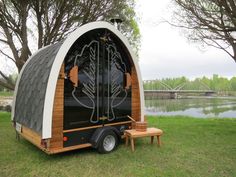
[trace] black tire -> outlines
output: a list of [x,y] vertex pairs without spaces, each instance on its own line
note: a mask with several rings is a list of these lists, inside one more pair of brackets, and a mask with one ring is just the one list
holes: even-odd
[[117,147],[118,143],[118,139],[116,134],[111,130],[107,131],[105,131],[101,136],[100,140],[99,141],[98,151],[99,153],[103,153],[103,154],[111,152]]

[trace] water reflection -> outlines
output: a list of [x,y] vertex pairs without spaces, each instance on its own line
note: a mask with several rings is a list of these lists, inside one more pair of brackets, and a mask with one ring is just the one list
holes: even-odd
[[198,98],[194,97],[196,98],[180,99],[159,99],[145,100],[146,110],[146,114],[149,115],[181,115],[199,117],[205,118],[210,117],[225,117],[236,118],[236,98],[212,98],[206,97],[202,98]]

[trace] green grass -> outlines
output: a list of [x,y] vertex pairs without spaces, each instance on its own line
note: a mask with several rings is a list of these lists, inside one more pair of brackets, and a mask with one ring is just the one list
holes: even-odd
[[3,96],[1,97],[6,97],[13,96],[13,92],[6,92],[0,91],[0,97]]
[[78,150],[61,154],[49,156],[22,138],[19,142],[15,138],[15,133],[11,125],[9,113],[0,113],[0,177],[21,177],[25,176],[42,177],[50,176],[54,177],[93,176],[99,176],[104,177],[111,176],[132,177],[141,176],[145,177],[160,176],[165,176],[169,177],[178,176],[197,176],[201,177],[220,176],[236,176],[236,119],[200,119],[184,117],[148,117],[149,126],[159,127],[165,131],[162,137],[163,146],[159,148],[155,145],[151,145],[149,138],[138,139],[136,142],[135,150],[132,154],[130,147],[125,147],[124,142],[112,153],[103,155],[90,148]]

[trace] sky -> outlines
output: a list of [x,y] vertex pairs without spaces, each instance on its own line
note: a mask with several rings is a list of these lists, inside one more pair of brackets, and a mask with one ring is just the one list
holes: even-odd
[[[170,77],[178,77],[185,76],[191,79],[204,76],[210,77],[214,74],[230,78],[236,75],[236,63],[223,51],[209,46],[206,51],[200,51],[196,44],[189,43],[185,37],[181,34],[181,30],[173,27],[165,23],[159,23],[163,18],[168,19],[171,13],[171,9],[169,9],[170,0],[165,0],[161,1],[157,0],[137,0],[136,12],[140,18],[139,22],[140,32],[142,37],[141,40],[141,49],[139,53],[139,63],[141,70],[142,76],[144,80],[165,78]],[[9,63],[0,61],[0,68],[11,73],[15,71],[16,73],[16,68],[9,67]]]
[[140,17],[139,24],[141,36],[141,49],[139,55],[139,63],[141,70],[142,76],[144,80],[165,78],[170,77],[176,77],[185,76],[191,79],[204,76],[210,77],[214,74],[230,78],[236,75],[236,63],[224,51],[211,47],[207,47],[207,49],[203,51],[199,49],[196,44],[192,44],[181,34],[181,30],[170,26],[166,23],[158,23],[164,19],[168,19],[171,13],[171,9],[169,9],[170,4],[170,0],[159,1],[155,0],[137,0],[136,11]]

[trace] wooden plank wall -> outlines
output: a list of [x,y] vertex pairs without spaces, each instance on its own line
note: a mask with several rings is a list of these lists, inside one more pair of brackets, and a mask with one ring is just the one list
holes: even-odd
[[132,81],[131,79],[132,85],[132,113],[131,117],[137,121],[140,121],[141,119],[140,102],[140,95],[139,84],[136,71],[134,66],[133,65],[131,71],[131,75]]
[[64,64],[63,64],[60,70],[60,72],[57,83],[55,95],[54,100],[53,110],[52,127],[52,137],[50,140],[50,146],[49,151],[53,152],[55,150],[63,148],[63,128],[64,110]]
[[24,126],[22,126],[21,136],[22,136],[29,141],[41,149],[42,149],[41,144],[41,136],[34,131],[29,128],[28,128]]

